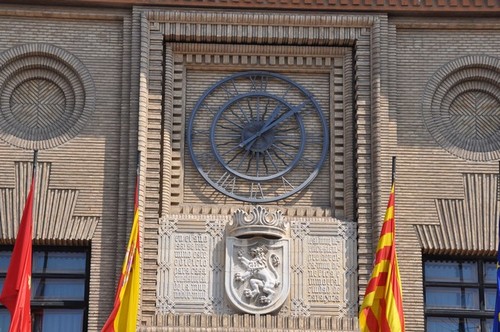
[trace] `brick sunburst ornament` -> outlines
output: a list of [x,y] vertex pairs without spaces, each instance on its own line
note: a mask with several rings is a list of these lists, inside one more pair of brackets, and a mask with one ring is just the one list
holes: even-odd
[[0,54],[0,66],[2,73],[0,77],[0,139],[12,145],[27,149],[49,149],[64,143],[76,136],[86,125],[92,115],[95,105],[95,87],[90,74],[84,65],[74,56],[68,52],[54,46],[46,44],[25,44],[10,49]]
[[432,76],[427,85],[422,98],[422,114],[427,128],[436,142],[447,151],[463,159],[478,161],[496,160],[500,158],[500,84],[500,59],[488,56],[466,56],[452,61],[443,66]]

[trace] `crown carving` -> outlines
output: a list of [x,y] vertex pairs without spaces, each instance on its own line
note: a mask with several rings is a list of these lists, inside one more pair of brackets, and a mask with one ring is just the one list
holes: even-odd
[[232,221],[227,225],[226,229],[227,235],[237,237],[250,237],[257,236],[281,238],[288,237],[289,230],[289,226],[288,222],[285,222],[282,211],[278,210],[271,212],[261,206],[256,206],[248,213],[240,208],[234,212]]

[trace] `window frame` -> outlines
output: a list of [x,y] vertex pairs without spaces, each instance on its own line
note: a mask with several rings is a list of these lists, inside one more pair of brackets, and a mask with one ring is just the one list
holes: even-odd
[[[46,309],[83,309],[83,316],[82,331],[88,331],[88,325],[89,302],[90,286],[90,272],[91,246],[74,246],[52,245],[33,245],[32,253],[32,257],[35,252],[76,252],[85,254],[85,273],[54,273],[34,272],[32,266],[32,272],[31,279],[41,279],[39,280],[61,278],[66,279],[84,279],[84,295],[82,300],[49,300],[45,299],[41,300],[31,299],[32,328],[34,325],[34,317],[36,312],[42,312]],[[9,251],[12,255],[13,245],[0,245],[0,252],[5,251]],[[0,272],[0,278],[6,279],[6,272]],[[4,305],[0,303],[0,309],[6,309]]]
[[[459,331],[465,331],[464,326],[464,319],[479,319],[482,331],[486,331],[486,319],[493,319],[494,314],[494,310],[486,310],[486,289],[496,289],[497,285],[493,283],[485,283],[485,276],[484,272],[486,263],[496,263],[496,257],[476,256],[460,256],[460,257],[449,255],[434,255],[422,254],[422,269],[424,316],[425,327],[427,330],[427,318],[432,317],[459,318]],[[455,288],[459,288],[463,289],[468,288],[477,289],[479,294],[479,309],[445,308],[441,309],[437,308],[427,308],[427,287]],[[464,263],[465,262],[475,262],[477,265],[477,282],[426,281],[426,263],[431,261],[450,262]]]

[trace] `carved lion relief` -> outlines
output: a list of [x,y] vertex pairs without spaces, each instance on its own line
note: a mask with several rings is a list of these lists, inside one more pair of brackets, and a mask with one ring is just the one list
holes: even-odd
[[290,283],[289,276],[289,226],[283,220],[283,216],[279,211],[270,215],[264,208],[256,206],[250,216],[240,209],[235,213],[233,222],[226,227],[226,260],[225,283],[226,294],[232,305],[239,311],[255,314],[262,314],[277,311],[283,304],[288,296]]

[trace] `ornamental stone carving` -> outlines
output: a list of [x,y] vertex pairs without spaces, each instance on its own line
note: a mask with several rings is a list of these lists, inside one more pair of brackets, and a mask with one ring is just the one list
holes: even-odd
[[226,255],[225,288],[227,296],[234,308],[239,311],[254,314],[263,314],[277,311],[283,304],[288,296],[290,284],[289,241],[289,225],[284,220],[280,210],[270,214],[266,209],[256,205],[249,214],[242,210],[235,211],[232,222],[226,226]]
[[427,129],[437,143],[447,151],[463,159],[478,161],[496,160],[500,158],[500,58],[483,55],[477,55],[458,58],[444,65],[432,76],[427,85],[422,98],[422,113]]
[[64,50],[49,44],[35,43],[16,46],[0,54],[0,139],[11,145],[27,149],[47,149],[63,144],[78,135],[88,123],[95,107],[95,87],[90,73],[80,60],[70,53]]

